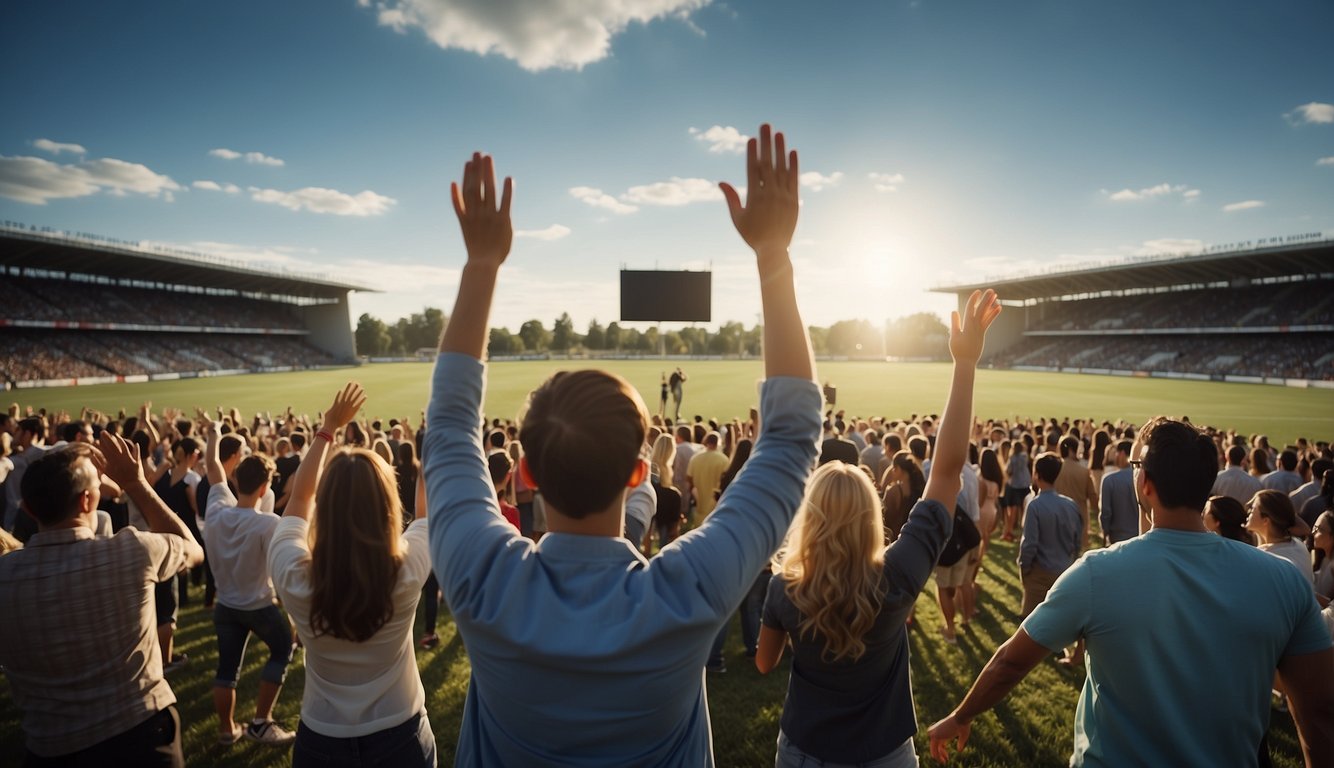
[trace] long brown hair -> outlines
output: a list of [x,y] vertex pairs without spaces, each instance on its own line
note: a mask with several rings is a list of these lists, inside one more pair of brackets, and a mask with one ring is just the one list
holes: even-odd
[[315,509],[310,529],[312,594],[310,623],[314,632],[356,642],[368,640],[394,615],[393,597],[402,560],[400,533],[402,529],[402,509],[392,468],[374,452],[358,448],[338,450],[328,462],[316,492]]

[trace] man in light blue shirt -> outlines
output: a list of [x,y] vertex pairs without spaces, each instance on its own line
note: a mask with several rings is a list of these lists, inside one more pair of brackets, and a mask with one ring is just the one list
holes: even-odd
[[1053,583],[1078,557],[1083,537],[1083,525],[1079,509],[1073,500],[1056,492],[1053,486],[1060,472],[1062,461],[1055,453],[1045,453],[1036,459],[1033,470],[1038,493],[1029,503],[1025,513],[1018,558],[1023,589],[1021,614],[1026,617],[1046,596]]
[[1143,460],[1133,474],[1137,496],[1150,509],[1154,528],[1145,534],[1111,548],[1089,552],[1057,581],[1047,598],[996,653],[959,706],[930,729],[931,750],[939,761],[947,760],[950,741],[964,748],[974,718],[996,704],[1050,652],[1083,637],[1087,643],[1087,676],[1075,714],[1072,766],[1177,765],[1211,766],[1256,764],[1259,743],[1269,721],[1269,701],[1275,670],[1286,692],[1308,766],[1334,766],[1334,650],[1311,591],[1297,571],[1275,556],[1207,532],[1200,517],[1216,474],[1217,460],[1212,440],[1188,424],[1159,417],[1142,428],[1135,448]]
[[1116,447],[1115,468],[1109,468],[1102,477],[1100,491],[1100,510],[1099,521],[1106,547],[1133,538],[1139,534],[1139,506],[1135,493],[1132,472],[1128,471],[1130,454],[1133,449],[1132,440],[1121,440]]
[[518,470],[532,479],[547,504],[549,533],[536,545],[520,537],[500,518],[482,459],[478,433],[489,309],[497,274],[511,243],[509,180],[498,202],[492,160],[476,153],[452,193],[469,255],[434,375],[423,454],[434,568],[470,657],[472,669],[455,763],[468,766],[709,766],[714,761],[702,673],[710,645],[785,534],[812,468],[820,422],[820,400],[806,331],[797,309],[788,249],[798,213],[798,160],[765,125],[749,145],[747,205],[730,185],[721,185],[737,230],[757,254],[764,317],[766,381],[761,394],[762,428],[750,459],[706,521],[647,561],[622,535],[626,491],[647,476],[647,465],[639,458],[647,427],[647,411],[637,393],[621,378],[601,371],[559,372],[532,394],[520,434],[526,454]]

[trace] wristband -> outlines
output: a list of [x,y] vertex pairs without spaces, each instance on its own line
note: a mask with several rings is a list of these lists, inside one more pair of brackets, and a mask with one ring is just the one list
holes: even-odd
[[329,432],[324,430],[316,431],[315,437],[325,439],[327,443],[332,444],[334,441],[334,436]]

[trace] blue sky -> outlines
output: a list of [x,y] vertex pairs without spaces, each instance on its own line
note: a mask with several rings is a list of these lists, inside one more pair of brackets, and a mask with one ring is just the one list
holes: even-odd
[[792,2],[785,0],[324,0],[317,2],[24,2],[0,10],[0,218],[188,248],[285,268],[323,271],[383,290],[354,296],[352,308],[390,320],[427,306],[451,308],[463,255],[447,192],[472,149],[492,152],[500,172],[516,179],[515,246],[499,286],[493,322],[511,327],[568,311],[578,327],[618,319],[618,268],[713,268],[713,320],[755,322],[759,306],[753,267],[713,185],[719,180],[744,181],[740,141],[766,119],[788,134],[807,174],[794,254],[805,318],[815,324],[947,310],[952,301],[926,288],[1052,266],[1334,229],[1334,6],[1325,0],[1284,1]]

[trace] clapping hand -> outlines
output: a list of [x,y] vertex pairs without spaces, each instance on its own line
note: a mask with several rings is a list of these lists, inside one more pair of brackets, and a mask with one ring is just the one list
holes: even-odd
[[513,236],[510,214],[513,186],[511,178],[505,177],[502,195],[497,201],[496,178],[492,156],[474,153],[471,160],[466,163],[462,183],[451,183],[451,195],[453,206],[459,221],[469,261],[497,267],[505,260],[510,250]]
[[720,183],[735,227],[745,242],[761,257],[776,251],[786,251],[794,234],[799,208],[799,173],[797,151],[787,152],[783,133],[771,134],[771,127],[765,123],[760,129],[759,139],[751,138],[747,146],[747,175],[746,204],[742,205],[738,191],[728,182]]
[[1000,313],[1002,308],[994,290],[988,289],[984,292],[975,290],[966,302],[963,314],[957,311],[953,312],[949,342],[950,353],[956,362],[976,364],[983,350],[986,331]]

